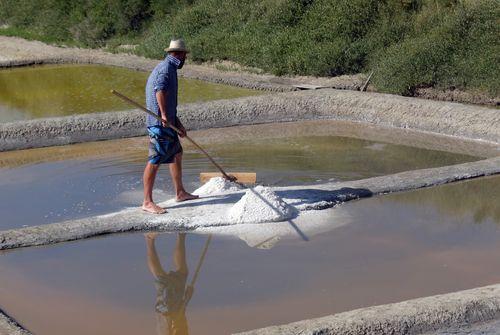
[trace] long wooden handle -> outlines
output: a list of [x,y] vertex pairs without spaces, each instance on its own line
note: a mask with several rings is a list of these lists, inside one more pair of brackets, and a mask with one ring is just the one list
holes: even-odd
[[[154,117],[161,122],[164,121],[161,117],[151,111],[135,101],[120,93],[115,90],[111,90],[111,93],[117,96],[123,100],[129,103],[142,110],[148,114]],[[186,140],[187,139],[205,155],[211,162],[222,174],[226,179],[230,180],[234,179],[227,174],[222,168],[219,164],[217,164],[211,156],[199,145],[192,139],[187,135],[185,135]],[[179,134],[181,133],[178,128],[170,124],[166,125],[175,131]]]
[[[208,248],[212,238],[212,234],[210,234],[207,239],[205,243],[205,245],[199,260],[193,277],[189,286],[191,286],[194,290],[194,285],[195,285],[202,265],[204,261]],[[182,303],[182,308],[186,308],[187,306],[188,302],[185,298]]]
[[205,258],[209,245],[211,241],[212,235],[210,234],[207,239],[205,243],[205,245],[201,255],[196,269],[190,285],[194,287],[195,284],[197,280],[200,270]]

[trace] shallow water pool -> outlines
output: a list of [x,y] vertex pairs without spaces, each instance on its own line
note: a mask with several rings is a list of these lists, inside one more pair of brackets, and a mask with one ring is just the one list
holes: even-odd
[[[92,65],[43,65],[45,66],[27,67],[0,70],[0,122],[6,122],[36,118],[131,109],[128,105],[110,93],[110,89],[115,89],[141,103],[145,100],[145,86],[149,73],[116,67]],[[179,78],[179,103],[185,103],[234,98],[260,94],[264,92],[190,79]]]
[[[182,334],[218,335],[300,320],[363,307],[493,284],[500,281],[500,212],[495,199],[500,183],[500,177],[491,177],[406,193],[389,195],[348,203],[330,210],[331,228],[325,227],[306,242],[292,232],[266,244],[264,249],[248,247],[245,234],[231,236],[214,234],[203,262],[199,261],[210,231],[206,230],[201,234],[163,234],[156,236],[154,247],[143,234],[126,234],[46,247],[25,249],[0,254],[0,306],[35,334],[166,334],[165,327],[169,320],[176,317]],[[160,293],[166,287],[172,287],[171,303],[182,301],[186,291],[184,284],[190,283],[200,263],[200,271],[191,297],[184,312],[170,304],[170,313],[164,313],[165,300]],[[156,283],[153,273],[176,271]],[[184,265],[190,273],[185,281],[178,275]],[[265,235],[271,224],[258,228]]]

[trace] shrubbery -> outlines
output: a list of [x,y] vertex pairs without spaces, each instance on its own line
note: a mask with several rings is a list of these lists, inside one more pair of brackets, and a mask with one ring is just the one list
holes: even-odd
[[194,61],[230,60],[280,75],[293,74],[326,76],[375,71],[373,82],[380,91],[411,95],[420,87],[458,88],[478,90],[498,96],[500,87],[499,36],[500,0],[179,0],[31,0],[0,0],[0,20],[13,26],[28,29],[39,35],[49,36],[56,41],[76,40],[80,44],[93,47],[102,46],[117,38],[140,38],[139,54],[160,59],[163,55],[163,49],[173,37],[184,37],[192,51]]
[[498,22],[500,15],[500,1],[470,1],[460,2],[451,8],[445,8],[437,6],[429,6],[416,14],[411,27],[404,39],[392,45],[386,49],[381,49],[371,56],[371,62],[370,67],[376,70],[374,81],[379,90],[389,92],[411,95],[417,87],[430,87],[472,89],[482,90],[498,97],[500,86],[500,51],[499,46],[500,28]]
[[141,32],[143,27],[151,15],[148,2],[140,0],[22,0],[0,0],[0,20],[15,27],[27,30],[37,35],[47,36],[49,40],[61,42],[74,41],[85,46],[95,47],[104,45],[107,40],[115,36]]

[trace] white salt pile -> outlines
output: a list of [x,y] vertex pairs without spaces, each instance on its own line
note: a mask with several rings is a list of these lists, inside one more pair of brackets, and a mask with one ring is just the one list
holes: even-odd
[[206,183],[199,188],[194,191],[193,194],[198,195],[205,195],[216,194],[225,192],[230,191],[237,191],[243,188],[239,185],[229,181],[221,177],[213,177]]
[[298,210],[284,202],[278,195],[269,188],[261,186],[258,186],[247,190],[245,195],[228,211],[228,216],[229,222],[236,223],[257,223],[283,221],[293,218],[298,214]]

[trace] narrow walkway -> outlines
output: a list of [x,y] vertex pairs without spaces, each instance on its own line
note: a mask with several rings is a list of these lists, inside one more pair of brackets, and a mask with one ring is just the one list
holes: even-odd
[[488,322],[469,325],[467,324],[434,332],[425,334],[426,335],[500,335],[500,319]]
[[[4,231],[0,231],[0,250],[5,249],[53,244],[61,242],[82,239],[104,234],[132,231],[158,230],[165,231],[187,230],[210,226],[220,226],[230,224],[225,215],[232,206],[241,199],[245,192],[241,190],[228,192],[218,196],[203,197],[188,203],[177,203],[170,201],[159,205],[168,206],[169,214],[154,217],[141,211],[137,208],[130,208],[114,213],[81,219]],[[500,156],[494,158],[473,162],[449,166],[404,172],[390,175],[348,182],[332,183],[310,186],[277,187],[271,189],[287,203],[300,211],[298,219],[308,220],[307,215],[321,209],[329,208],[340,203],[356,199],[382,194],[405,191],[448,183],[472,178],[500,173]]]
[[[500,284],[457,292],[415,299],[398,303],[369,307],[313,319],[300,321],[288,324],[263,328],[237,334],[238,335],[276,335],[289,334],[312,335],[316,334],[333,335],[364,335],[368,334],[381,335],[408,335],[412,334],[439,335],[464,334],[475,335],[484,334],[493,335],[498,333],[496,328],[499,324],[498,317],[500,313]],[[434,329],[448,329],[437,331]],[[470,326],[460,326],[466,324]]]

